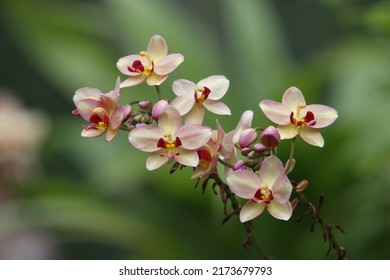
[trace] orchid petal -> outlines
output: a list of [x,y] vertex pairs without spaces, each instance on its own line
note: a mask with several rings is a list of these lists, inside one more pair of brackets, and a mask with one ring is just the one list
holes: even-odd
[[263,112],[267,118],[274,122],[274,123],[284,125],[290,123],[290,119],[291,109],[282,103],[270,100],[264,100],[259,103],[260,108]]
[[243,223],[253,219],[260,215],[264,210],[266,208],[266,204],[262,202],[263,203],[256,203],[249,200],[242,208],[240,214],[240,221]]
[[[334,109],[325,105],[320,105],[315,104],[311,105],[308,105],[305,109],[305,111],[312,111],[315,117],[316,124],[311,127],[315,128],[322,128],[330,125],[337,119],[338,115],[337,111]],[[302,109],[302,114],[304,114],[304,112]]]
[[306,126],[304,126],[299,129],[299,134],[303,140],[310,144],[315,146],[322,147],[324,146],[324,140],[321,134],[318,129]]
[[223,103],[219,101],[207,99],[203,102],[204,107],[211,112],[215,114],[222,115],[231,115],[231,112],[228,106],[227,106]]
[[190,95],[193,99],[193,96],[195,92],[196,84],[191,81],[184,79],[178,79],[180,80],[176,80],[173,82],[172,89],[175,95],[179,96],[182,95]]
[[133,76],[125,80],[120,84],[120,88],[124,88],[136,86],[141,84],[145,81],[146,77],[147,76],[141,75],[137,75],[139,76]]
[[102,93],[101,91],[95,88],[84,87],[84,88],[77,89],[73,98],[74,104],[75,102],[76,107],[78,107],[79,102],[87,98],[92,99],[99,100]]
[[83,129],[80,136],[88,138],[98,137],[104,134],[105,130],[103,129],[89,128],[91,129]]
[[189,112],[193,106],[195,102],[195,100],[193,96],[188,94],[184,94],[182,95],[178,95],[171,103],[171,105],[175,107],[180,113],[182,115],[183,115]]
[[151,153],[148,158],[146,162],[146,168],[150,171],[154,170],[160,167],[167,162],[168,162],[169,158],[160,154],[162,153],[159,151],[154,151],[156,152]]
[[277,128],[278,131],[282,140],[285,139],[289,139],[293,138],[298,135],[298,130],[297,126],[290,124],[286,124],[288,125],[279,125]]
[[227,182],[231,190],[238,196],[247,199],[253,199],[254,195],[261,185],[261,181],[259,177],[253,172],[246,170],[241,169],[231,172],[227,177]]
[[143,125],[145,126],[138,127],[134,129],[130,132],[128,137],[129,141],[133,146],[142,151],[148,152],[152,152],[156,151],[160,149],[157,145],[158,140],[164,136],[164,132],[163,129],[157,126],[153,125]]
[[204,109],[202,105],[203,104],[195,103],[194,104],[194,105],[190,111],[186,114],[184,116],[185,120],[185,124],[201,124],[203,121],[205,113]]
[[119,99],[120,95],[120,87],[121,81],[119,77],[118,77],[116,81],[116,84],[114,90],[112,90],[106,94],[109,97],[115,101],[117,101]]
[[290,109],[289,111],[295,113],[298,107],[301,107],[303,104],[305,107],[306,103],[304,97],[301,91],[296,87],[289,87],[285,92],[282,98],[282,103]]
[[291,195],[292,187],[291,183],[287,176],[283,173],[277,178],[272,187],[272,192],[274,199],[280,203],[284,204],[285,203],[289,200]]
[[154,35],[150,40],[147,48],[147,52],[155,62],[159,60],[161,58],[167,55],[168,51],[168,47],[166,42],[164,38],[162,36],[158,35]]
[[181,127],[181,117],[179,112],[175,107],[167,105],[165,109],[160,115],[158,119],[158,123],[159,127],[163,129],[165,133],[169,133],[173,136],[178,128]]
[[106,131],[106,141],[111,142],[116,135],[119,131],[119,127],[115,129],[108,127]]
[[229,87],[230,82],[229,81],[225,76],[221,75],[213,75],[199,81],[197,85],[200,86],[206,87],[210,89],[210,93],[208,97],[208,99],[214,100],[218,100],[223,97],[226,93]]
[[196,151],[187,150],[180,147],[175,149],[175,154],[174,158],[180,163],[186,166],[196,167],[199,163],[199,159],[198,155]]
[[158,60],[158,62],[154,61],[155,62],[154,67],[154,72],[159,75],[166,75],[170,73],[176,69],[184,60],[184,56],[180,54],[171,54],[166,56],[165,56]]
[[269,205],[267,205],[267,211],[274,217],[281,220],[289,220],[292,215],[292,207],[290,202],[289,201],[286,203],[283,204],[273,199]]
[[93,110],[98,107],[100,106],[100,101],[93,98],[85,98],[79,102],[77,106],[77,111],[80,116],[86,120],[89,121],[90,116],[93,114]]
[[146,79],[147,84],[150,86],[154,86],[159,85],[166,80],[168,76],[166,75],[159,75],[155,73],[151,73]]
[[179,137],[180,140],[183,148],[191,150],[197,149],[199,148],[208,142],[210,138],[212,133],[212,129],[209,127],[204,126],[196,124],[188,124],[181,126],[176,132],[174,136],[175,137]]
[[284,174],[285,170],[283,164],[276,156],[272,155],[268,157],[262,162],[260,169],[260,173],[259,177],[263,183],[267,184],[269,188],[272,188],[275,182],[281,174]]

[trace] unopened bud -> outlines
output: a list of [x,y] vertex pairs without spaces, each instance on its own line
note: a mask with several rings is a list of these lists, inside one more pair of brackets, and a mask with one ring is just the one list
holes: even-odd
[[254,142],[257,138],[257,134],[255,129],[251,128],[247,129],[245,129],[241,134],[239,139],[239,143],[241,148],[247,147]]
[[261,137],[261,142],[264,146],[273,148],[278,146],[281,140],[280,134],[276,128],[272,126],[269,126],[262,132]]
[[246,168],[245,164],[243,160],[240,160],[238,161],[234,164],[233,169],[235,171],[240,169],[244,169]]
[[253,148],[255,152],[260,154],[266,151],[268,148],[264,146],[264,145],[260,143],[256,143],[253,147]]
[[300,181],[296,187],[296,191],[298,192],[302,192],[307,188],[309,184],[307,180],[303,180],[301,181]]
[[146,100],[144,101],[142,101],[138,102],[139,107],[144,110],[147,111],[149,111],[150,110],[152,105],[150,101]]
[[160,115],[168,104],[169,103],[165,100],[161,100],[159,101],[153,105],[152,112],[152,118],[155,120],[157,120]]
[[246,147],[242,149],[241,152],[241,153],[243,156],[247,156],[252,150],[252,148]]
[[296,162],[297,161],[293,158],[290,160],[291,159],[287,160],[285,167],[285,174],[287,175],[294,169]]

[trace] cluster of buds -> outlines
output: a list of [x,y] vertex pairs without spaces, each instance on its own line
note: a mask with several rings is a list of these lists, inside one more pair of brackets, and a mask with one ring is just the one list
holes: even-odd
[[[277,155],[277,149],[283,140],[293,139],[292,144],[298,135],[309,144],[320,147],[324,146],[324,140],[318,130],[331,124],[338,118],[336,110],[324,105],[307,105],[301,91],[295,87],[288,88],[282,98],[282,103],[265,99],[258,104],[264,115],[277,125],[263,128],[252,126],[254,112],[249,110],[242,113],[240,120],[234,130],[226,132],[217,119],[214,127],[204,124],[204,117],[207,111],[219,115],[231,115],[229,107],[220,101],[229,89],[229,81],[224,75],[213,75],[205,78],[196,83],[185,79],[175,80],[172,85],[172,91],[175,97],[171,102],[162,98],[159,86],[184,60],[184,56],[180,54],[168,54],[168,47],[163,37],[156,35],[151,38],[146,51],[126,56],[118,60],[117,69],[129,77],[121,83],[118,77],[115,89],[105,94],[96,89],[84,88],[77,90],[73,100],[77,108],[72,112],[90,123],[81,132],[82,137],[97,137],[106,133],[106,140],[111,142],[119,130],[127,131],[130,144],[139,150],[149,153],[146,163],[147,170],[154,170],[166,164],[173,164],[172,171],[179,166],[192,168],[193,172],[190,178],[208,180],[213,177],[217,185],[227,187],[224,192],[229,191],[246,200],[245,205],[239,207],[239,217],[242,223],[252,220],[266,210],[276,219],[287,220],[292,216],[293,207],[290,200],[293,187],[288,175],[296,163],[292,153],[284,165]],[[144,82],[157,88],[158,101],[153,104],[151,100],[135,101],[122,106],[117,103],[123,88],[138,86]],[[223,175],[219,174],[218,164],[224,165]],[[303,192],[303,188],[299,188],[298,192]]]

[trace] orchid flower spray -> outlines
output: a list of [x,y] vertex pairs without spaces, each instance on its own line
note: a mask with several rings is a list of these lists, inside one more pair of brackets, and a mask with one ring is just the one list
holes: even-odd
[[[333,229],[342,229],[336,224],[327,224],[319,210],[323,201],[322,196],[318,208],[304,195],[308,188],[308,181],[304,179],[296,181],[290,177],[299,159],[295,154],[295,139],[299,136],[310,145],[323,147],[325,142],[319,130],[334,123],[338,116],[338,112],[329,106],[317,104],[307,105],[302,92],[296,87],[291,87],[286,90],[280,102],[267,99],[259,102],[260,109],[268,119],[275,123],[276,127],[269,124],[259,123],[252,110],[246,110],[239,115],[239,120],[227,123],[238,123],[233,130],[226,129],[222,124],[232,113],[230,108],[220,101],[228,92],[230,84],[229,79],[223,75],[211,75],[196,83],[186,79],[176,79],[168,88],[172,89],[170,97],[163,97],[159,85],[166,81],[168,76],[184,61],[184,56],[178,53],[168,54],[167,43],[161,35],[154,35],[150,40],[146,51],[119,58],[116,65],[120,72],[128,77],[122,82],[118,79],[114,90],[104,94],[99,89],[85,87],[76,90],[73,100],[76,107],[73,114],[81,117],[90,124],[83,127],[81,136],[88,138],[105,135],[107,141],[111,142],[120,130],[127,134],[129,145],[147,154],[145,166],[148,172],[168,166],[171,175],[177,170],[186,168],[191,170],[190,180],[194,180],[196,186],[201,185],[204,192],[210,184],[214,193],[220,195],[223,207],[222,223],[235,219],[242,225],[247,235],[244,245],[246,249],[253,248],[264,258],[272,258],[255,238],[255,228],[252,223],[256,222],[261,223],[264,218],[263,212],[267,212],[279,222],[288,222],[294,215],[298,215],[298,220],[307,215],[311,216],[312,227],[319,226],[329,246],[329,251],[334,251],[338,259],[346,258],[346,251],[337,241]],[[135,100],[123,105],[119,102],[125,88],[138,86],[144,83],[157,89],[157,100],[148,97],[144,100]],[[290,152],[288,158],[278,154],[279,148],[286,142],[290,142]],[[217,114],[219,118],[210,124],[206,123],[205,113]],[[298,206],[306,208],[300,215]],[[315,167],[308,166],[305,170]]]

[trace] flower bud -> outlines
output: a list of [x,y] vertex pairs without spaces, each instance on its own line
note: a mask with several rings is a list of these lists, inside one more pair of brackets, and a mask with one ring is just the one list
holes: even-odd
[[261,137],[261,142],[264,146],[273,148],[278,146],[281,140],[280,135],[276,128],[272,126],[269,126],[262,132]]
[[257,139],[257,135],[256,130],[252,128],[247,128],[249,129],[245,129],[241,134],[239,139],[239,143],[241,148],[247,147],[251,144]]
[[309,184],[307,180],[302,180],[301,183],[300,181],[296,187],[296,191],[298,192],[302,192],[307,188]]
[[147,111],[149,111],[152,105],[150,101],[149,100],[146,100],[138,102],[139,107],[144,110]]
[[259,143],[256,143],[253,148],[255,152],[260,154],[266,151],[267,150],[267,146],[266,148],[263,144]]
[[241,153],[243,156],[247,156],[253,149],[249,147],[246,147],[241,150]]
[[296,161],[293,157],[290,162],[290,158],[289,160],[287,160],[285,167],[285,173],[287,176],[290,172],[291,173],[295,166],[296,162]]
[[238,161],[234,164],[233,169],[235,171],[240,169],[244,169],[246,168],[245,164],[243,160],[240,160]]
[[165,100],[161,100],[159,101],[153,105],[152,112],[152,118],[155,120],[157,120],[160,115],[168,104],[169,103]]

